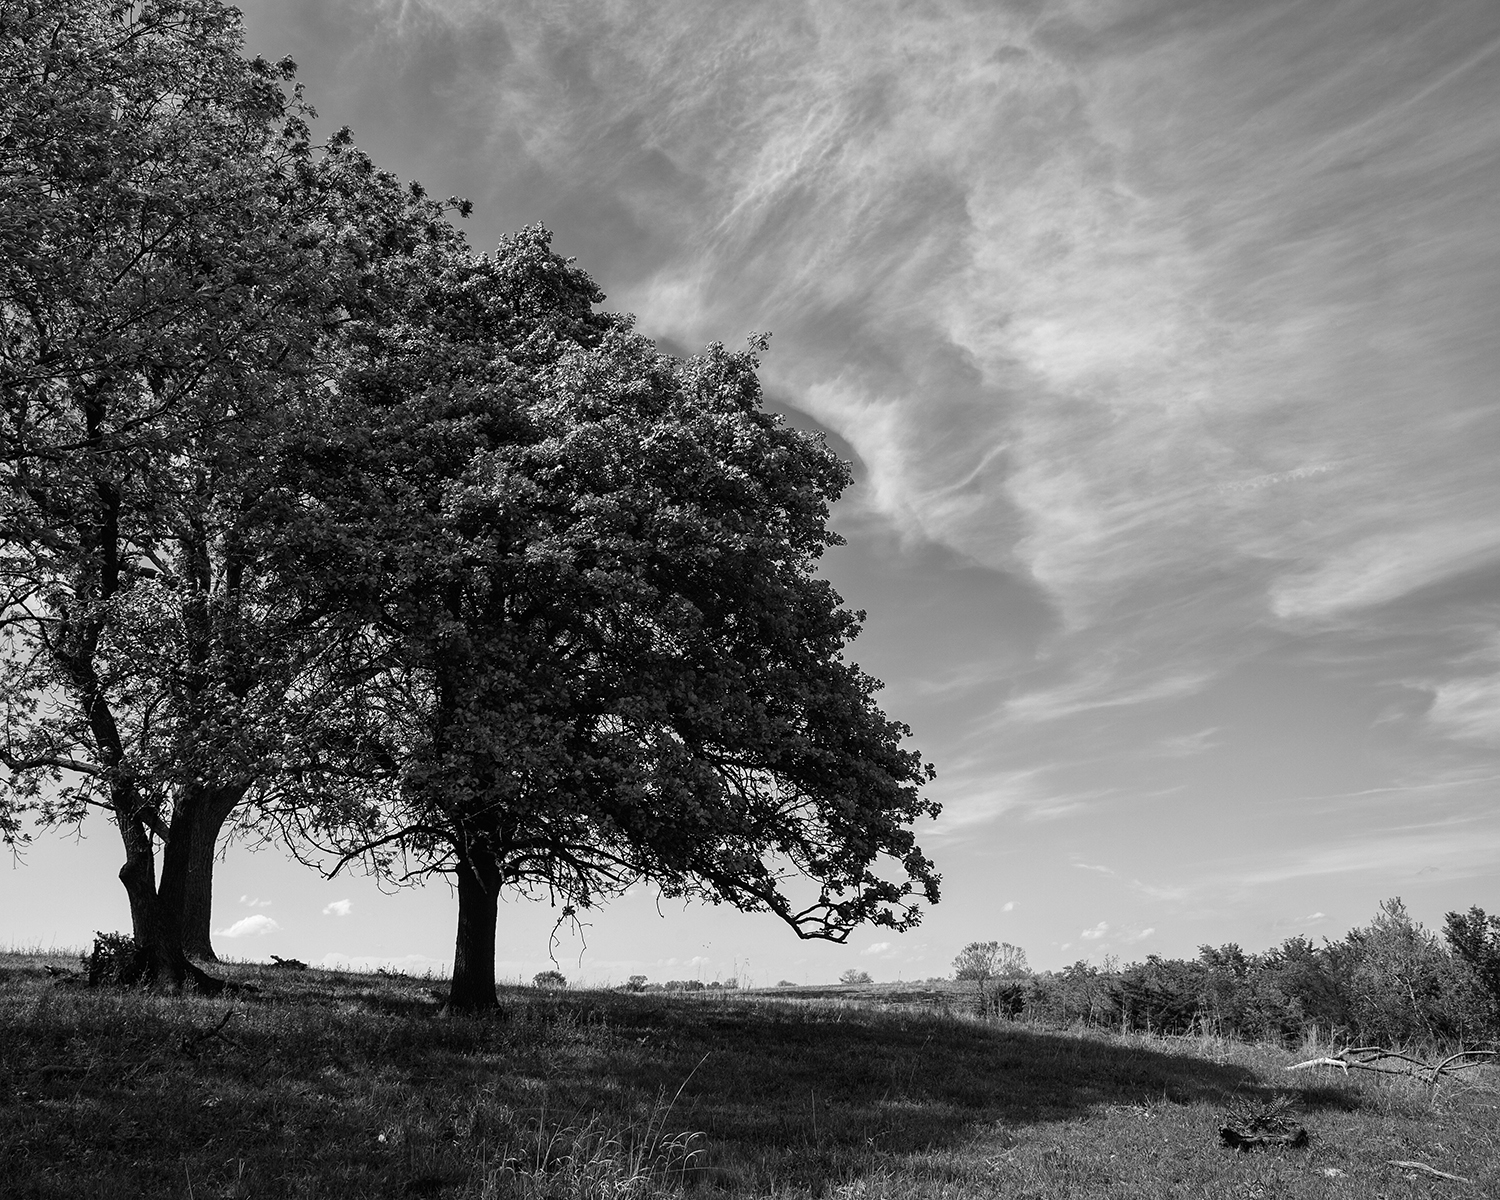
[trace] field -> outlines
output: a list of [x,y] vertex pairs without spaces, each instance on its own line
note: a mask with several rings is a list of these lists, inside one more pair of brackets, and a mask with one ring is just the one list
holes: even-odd
[[[431,980],[228,965],[223,974],[245,988],[215,1001],[89,989],[45,969],[77,967],[76,957],[0,954],[0,1196],[21,1197],[643,1197],[674,1193],[720,1197],[1132,1197],[1341,1197],[1500,1196],[1500,1068],[1485,1067],[1433,1088],[1409,1079],[1283,1069],[1313,1051],[1036,1028],[977,1020],[957,986],[680,994],[503,990],[501,1014],[484,1020],[440,1016]],[[1294,1096],[1310,1146],[1233,1151],[1218,1144],[1225,1113],[1283,1096]],[[1445,1180],[1390,1161],[1420,1162],[1468,1181]]]

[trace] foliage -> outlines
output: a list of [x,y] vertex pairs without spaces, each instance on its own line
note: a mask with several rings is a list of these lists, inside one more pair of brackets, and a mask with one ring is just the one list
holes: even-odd
[[172,984],[183,982],[187,914],[197,914],[199,953],[207,953],[208,886],[218,830],[252,787],[275,786],[286,741],[307,736],[319,711],[307,671],[329,648],[305,606],[279,603],[264,588],[261,503],[294,392],[318,385],[344,322],[379,298],[366,267],[449,231],[437,206],[373,171],[343,135],[316,151],[292,62],[243,58],[239,14],[216,0],[40,0],[0,6],[0,396],[0,631],[0,696],[6,711],[0,837],[24,839],[21,814],[74,823],[95,807],[108,810],[124,841],[134,935]]
[[568,980],[562,973],[554,969],[548,969],[537,973],[533,978],[533,986],[539,989],[550,990],[565,989],[568,985]]
[[1390,1046],[1413,1042],[1468,1044],[1500,1035],[1500,1012],[1486,987],[1484,971],[1492,919],[1476,908],[1466,917],[1449,914],[1449,949],[1409,916],[1399,898],[1384,902],[1372,922],[1320,947],[1300,936],[1259,954],[1248,954],[1235,944],[1202,947],[1194,961],[1156,957],[1108,971],[1081,961],[1062,971],[1041,973],[999,995],[995,1002],[1001,1013],[1061,1024],[1079,1023],[1168,1034],[1198,1033],[1295,1044],[1309,1037],[1341,1038]]
[[854,968],[849,968],[842,972],[839,980],[842,985],[868,985],[873,983],[872,977],[868,972]]
[[1029,972],[1025,951],[1007,942],[972,942],[964,947],[954,961],[955,979],[973,981],[982,984],[994,978],[1011,979],[1024,978]]
[[1465,914],[1450,911],[1445,918],[1445,937],[1453,953],[1466,963],[1479,983],[1487,992],[1496,1010],[1496,1017],[1500,1020],[1500,914],[1488,915],[1476,905]]
[[625,985],[626,990],[633,992],[639,992],[645,990],[648,983],[648,977],[642,974],[632,974],[628,979]]
[[90,953],[80,958],[89,987],[114,986],[130,986],[140,981],[142,974],[141,949],[131,935],[117,932],[107,933],[97,932]]
[[843,656],[861,621],[813,571],[818,555],[837,540],[825,522],[849,473],[823,443],[761,408],[756,352],[713,347],[678,360],[632,332],[630,318],[593,311],[601,295],[585,273],[551,251],[547,230],[532,226],[481,259],[455,252],[434,266],[430,281],[353,338],[365,351],[329,393],[283,483],[286,511],[321,515],[285,532],[287,585],[319,610],[340,614],[364,652],[346,680],[347,708],[368,718],[350,752],[305,775],[312,801],[292,811],[297,835],[327,852],[406,879],[437,870],[455,874],[461,904],[453,1002],[478,1008],[490,1004],[494,901],[504,888],[559,898],[566,916],[647,877],[666,893],[775,913],[800,935],[841,941],[862,921],[903,929],[919,920],[918,900],[936,901],[938,876],[916,844],[911,823],[937,809],[919,790],[932,774],[873,700],[878,684]]

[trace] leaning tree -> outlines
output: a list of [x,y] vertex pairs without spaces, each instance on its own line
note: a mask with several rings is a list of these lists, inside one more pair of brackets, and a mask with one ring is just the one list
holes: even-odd
[[170,985],[207,980],[186,961],[184,949],[206,957],[214,845],[227,818],[252,789],[274,786],[288,735],[307,715],[320,659],[339,650],[320,614],[263,588],[263,495],[287,421],[306,414],[287,400],[327,375],[350,316],[381,300],[369,265],[455,238],[439,207],[382,175],[341,136],[321,154],[311,144],[301,92],[287,89],[293,65],[244,59],[238,13],[214,0],[39,0],[0,7],[0,701],[4,706],[0,835],[23,841],[26,809],[49,821],[79,821],[93,807],[107,811],[125,843],[124,882],[144,972]]
[[459,910],[451,1005],[471,1010],[494,1006],[497,902],[503,890],[549,894],[571,912],[645,878],[667,893],[774,913],[802,936],[842,941],[862,921],[904,930],[919,920],[918,900],[937,901],[939,877],[914,840],[913,822],[938,810],[920,791],[932,773],[874,701],[878,684],[844,656],[861,620],[814,571],[821,552],[839,540],[828,528],[829,507],[850,477],[820,437],[796,430],[762,407],[756,369],[764,338],[739,354],[716,345],[685,361],[662,353],[623,317],[594,310],[603,297],[586,274],[552,252],[548,232],[535,226],[505,241],[492,257],[453,252],[426,285],[401,291],[402,306],[363,329],[337,387],[309,394],[305,444],[285,454],[281,499],[288,527],[276,535],[283,587],[347,622],[339,736],[305,741],[287,772],[302,788],[283,815],[299,843],[406,878],[444,871],[456,882]]

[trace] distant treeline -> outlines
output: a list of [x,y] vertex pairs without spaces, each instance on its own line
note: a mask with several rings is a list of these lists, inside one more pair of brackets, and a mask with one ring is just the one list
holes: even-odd
[[984,1008],[998,1015],[1066,1025],[1078,1023],[1167,1034],[1204,1034],[1295,1043],[1312,1034],[1324,1039],[1386,1045],[1415,1042],[1476,1043],[1500,1037],[1500,915],[1488,915],[1480,908],[1448,913],[1441,938],[1412,919],[1399,898],[1385,902],[1369,925],[1319,945],[1300,935],[1259,954],[1247,954],[1236,944],[1202,947],[1196,960],[1166,959],[1155,955],[1120,968],[1078,962],[1063,970],[991,979],[979,986]]

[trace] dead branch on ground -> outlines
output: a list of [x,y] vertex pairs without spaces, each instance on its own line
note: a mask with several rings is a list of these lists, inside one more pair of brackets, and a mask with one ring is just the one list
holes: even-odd
[[1412,1077],[1433,1085],[1440,1077],[1478,1066],[1500,1057],[1500,1050],[1463,1050],[1434,1062],[1401,1052],[1372,1046],[1346,1048],[1331,1056],[1320,1057],[1286,1067],[1290,1072],[1320,1066],[1337,1067],[1347,1073],[1352,1069]]
[[1425,1174],[1429,1176],[1468,1184],[1473,1182],[1464,1177],[1437,1169],[1419,1161],[1397,1160],[1387,1160],[1389,1165],[1402,1169]]

